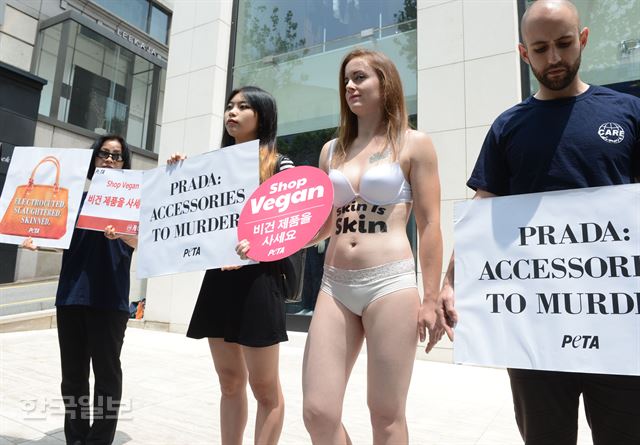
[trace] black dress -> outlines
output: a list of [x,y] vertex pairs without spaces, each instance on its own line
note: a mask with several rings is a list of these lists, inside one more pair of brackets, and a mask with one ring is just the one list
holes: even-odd
[[251,264],[236,270],[222,271],[218,269],[207,270],[197,300],[187,333],[188,338],[221,338],[228,342],[232,342],[251,347],[265,347],[287,340],[284,290],[280,262]]
[[[203,281],[186,335],[191,338],[221,338],[227,341],[251,347],[267,347],[288,340],[286,329],[284,268],[281,261],[274,261],[245,266],[235,270],[223,271],[216,269],[207,270]],[[285,156],[279,155],[275,171],[279,172],[293,167],[291,160]]]

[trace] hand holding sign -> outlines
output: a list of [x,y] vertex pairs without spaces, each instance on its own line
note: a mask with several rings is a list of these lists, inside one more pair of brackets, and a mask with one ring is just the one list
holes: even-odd
[[246,201],[246,197],[259,185],[259,170],[258,141],[251,141],[186,158],[179,153],[174,153],[167,162],[171,165],[145,171],[143,176],[140,223],[140,244],[137,275],[142,278],[174,273],[216,268],[241,263],[234,250],[236,228],[240,212]]
[[519,368],[605,374],[640,375],[639,340],[640,295],[638,291],[640,271],[640,213],[628,210],[637,208],[640,197],[640,184],[627,184],[473,200],[456,206],[455,285],[460,322],[456,330],[454,361],[464,363]]
[[331,211],[333,198],[333,187],[327,175],[316,167],[302,166],[286,170],[273,176],[266,181],[251,195],[240,216],[238,226],[238,240],[248,240],[250,248],[237,250],[239,254],[245,253],[249,257],[257,261],[274,261],[291,255],[305,246],[313,237],[324,223]]
[[106,168],[96,168],[89,190],[77,222],[77,227],[92,230],[103,231],[107,225],[113,226],[115,231],[120,234],[137,235],[139,222],[140,208],[140,188],[142,181],[142,170],[125,170]]
[[0,242],[20,245],[26,237],[32,236],[43,247],[67,248],[70,243],[86,177],[87,169],[92,157],[91,151],[84,149],[68,149],[33,147],[15,147],[0,200]]

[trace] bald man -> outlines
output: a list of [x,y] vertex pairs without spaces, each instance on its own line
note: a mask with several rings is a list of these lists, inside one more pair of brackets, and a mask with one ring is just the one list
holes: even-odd
[[[578,74],[582,51],[588,42],[589,30],[581,27],[577,9],[568,1],[538,0],[525,12],[521,24],[523,42],[518,46],[521,57],[531,68],[540,85],[539,90],[532,96],[501,114],[493,123],[467,185],[476,191],[477,198],[632,183],[640,176],[640,98],[584,83]],[[521,434],[527,445],[576,445],[579,396],[583,395],[587,420],[591,428],[594,445],[640,445],[640,377],[509,369],[516,419]],[[457,316],[454,306],[453,273],[453,255],[440,296],[442,303],[439,316],[448,326],[447,333],[452,340]]]

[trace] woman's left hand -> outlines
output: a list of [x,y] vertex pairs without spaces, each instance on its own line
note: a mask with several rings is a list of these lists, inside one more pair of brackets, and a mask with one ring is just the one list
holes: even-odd
[[124,242],[131,247],[135,249],[137,247],[137,243],[138,239],[136,235],[125,235],[117,233],[113,225],[107,225],[104,230],[104,236],[108,239],[113,240],[120,239]]
[[247,254],[250,249],[250,244],[248,240],[244,239],[239,241],[235,248],[236,252],[241,259],[246,260],[248,259]]
[[427,330],[429,335],[428,342],[425,348],[425,352],[429,353],[440,340],[443,336],[445,332],[444,328],[441,324],[436,312],[436,306],[429,303],[423,303],[420,308],[418,322],[419,337],[421,342],[424,342],[427,338]]
[[34,241],[32,237],[28,237],[22,242],[20,247],[33,251],[39,250],[38,249],[38,248]]
[[104,234],[106,238],[113,240],[120,238],[120,235],[116,233],[115,227],[112,225],[107,225],[104,230]]
[[[250,244],[248,240],[244,239],[239,241],[235,248],[237,254],[240,258],[244,260],[249,259],[246,255],[250,248]],[[235,265],[231,266],[225,266],[221,267],[221,270],[224,271],[236,270],[242,267],[242,265]]]

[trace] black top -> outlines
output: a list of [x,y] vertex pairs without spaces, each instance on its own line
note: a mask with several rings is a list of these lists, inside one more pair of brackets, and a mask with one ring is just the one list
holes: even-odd
[[[110,240],[105,237],[103,232],[75,228],[69,249],[64,251],[56,299],[56,306],[80,305],[100,309],[115,310],[129,312],[130,273],[131,259],[134,249],[121,240]],[[86,196],[86,192],[83,196],[83,203]]]
[[[266,347],[287,340],[285,306],[285,285],[283,277],[283,260],[272,262],[263,262],[244,266],[235,270],[210,269],[205,274],[187,332],[187,336],[193,338],[220,338],[226,341],[252,347]],[[276,167],[277,172],[292,168],[293,164],[287,156],[279,155]]]
[[507,195],[631,183],[634,177],[640,177],[640,98],[598,86],[590,86],[586,92],[575,97],[543,101],[530,97],[501,114],[494,122],[486,137],[480,154],[467,185],[473,189],[482,189],[497,195]]

